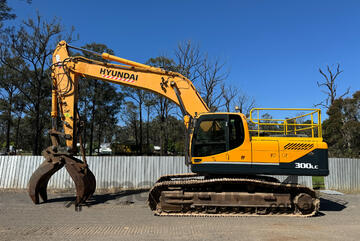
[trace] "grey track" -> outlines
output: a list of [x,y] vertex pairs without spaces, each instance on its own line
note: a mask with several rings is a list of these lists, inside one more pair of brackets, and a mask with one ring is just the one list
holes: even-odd
[[321,195],[320,215],[308,218],[290,217],[201,217],[158,217],[153,214],[146,204],[147,192],[140,193],[120,192],[113,194],[96,194],[88,206],[83,207],[82,212],[74,212],[74,205],[66,209],[65,205],[74,199],[74,193],[64,194],[49,194],[50,203],[34,205],[25,191],[19,192],[0,192],[0,240],[149,240],[358,240],[360,236],[360,194],[355,194],[340,196]]

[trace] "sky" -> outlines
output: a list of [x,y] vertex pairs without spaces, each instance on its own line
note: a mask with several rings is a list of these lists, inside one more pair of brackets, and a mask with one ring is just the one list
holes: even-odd
[[360,89],[360,1],[308,0],[277,1],[279,0],[263,1],[258,0],[240,1],[163,0],[111,1],[86,0],[68,1],[33,0],[30,5],[23,0],[9,0],[9,6],[13,8],[18,17],[12,24],[18,24],[23,20],[36,15],[36,11],[49,20],[56,16],[69,31],[73,25],[80,39],[72,44],[78,46],[94,42],[105,44],[114,51],[117,56],[139,62],[144,62],[150,58],[165,54],[171,56],[179,41],[191,40],[212,58],[219,58],[225,62],[229,75],[226,82],[255,99],[257,107],[304,108],[311,108],[326,98],[315,82],[323,81],[318,68],[324,68],[328,65],[334,67],[338,62],[344,72],[338,77],[338,93],[343,93],[349,86],[352,93]]

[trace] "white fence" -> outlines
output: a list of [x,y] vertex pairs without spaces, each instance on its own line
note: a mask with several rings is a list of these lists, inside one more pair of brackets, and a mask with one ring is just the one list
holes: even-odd
[[[90,168],[96,177],[98,189],[125,188],[149,188],[161,176],[166,174],[185,173],[190,172],[189,168],[184,164],[184,157],[158,156],[102,156],[100,157],[94,156],[87,157]],[[21,189],[26,188],[31,175],[35,170],[43,161],[43,156],[0,156],[0,188],[15,188]],[[329,158],[330,176],[325,178],[325,182],[326,188],[331,189],[350,191],[360,191],[360,160],[354,159],[345,159]],[[74,188],[74,183],[64,167],[51,178],[49,183],[48,188],[61,189]],[[312,187],[312,177],[296,177],[276,176],[280,181],[295,182]]]
[[[164,157],[156,156],[93,156],[89,156],[87,159],[89,166],[96,178],[98,189],[125,188],[146,188],[151,187],[154,182],[161,176],[167,174],[186,173],[190,172],[189,168],[184,163],[184,157],[174,157],[168,156]],[[32,174],[36,169],[45,159],[41,156],[0,156],[0,188],[27,188],[28,182]],[[48,188],[56,188],[61,189],[74,188],[75,186],[71,178],[64,167],[53,175],[48,184]]]
[[338,158],[329,158],[329,167],[330,175],[325,178],[325,189],[344,191],[345,192],[360,192],[360,159]]

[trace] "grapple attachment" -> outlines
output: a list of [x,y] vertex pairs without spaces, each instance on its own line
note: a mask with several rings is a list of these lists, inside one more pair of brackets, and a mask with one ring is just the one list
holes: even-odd
[[83,203],[95,192],[96,184],[95,176],[93,174],[86,163],[68,154],[55,152],[51,146],[42,152],[45,158],[45,160],[33,174],[30,179],[29,184],[29,194],[32,200],[36,204],[40,204],[39,195],[45,203],[47,200],[47,188],[48,182],[53,174],[59,170],[65,165],[66,169],[75,183],[76,191],[76,198],[75,205],[76,207]]

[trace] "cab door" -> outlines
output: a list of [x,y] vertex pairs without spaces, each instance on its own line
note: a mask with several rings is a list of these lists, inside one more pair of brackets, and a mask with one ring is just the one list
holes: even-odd
[[244,119],[242,119],[240,115],[234,114],[230,114],[228,123],[229,135],[229,141],[228,160],[232,164],[251,164],[252,159],[251,152],[251,144],[249,138],[248,128]]
[[194,164],[205,163],[224,162],[228,160],[229,141],[228,119],[228,115],[222,114],[213,114],[211,115],[203,115],[197,120],[192,141],[192,163]]

